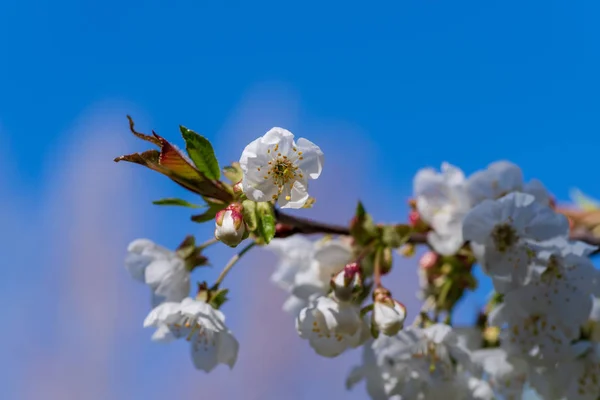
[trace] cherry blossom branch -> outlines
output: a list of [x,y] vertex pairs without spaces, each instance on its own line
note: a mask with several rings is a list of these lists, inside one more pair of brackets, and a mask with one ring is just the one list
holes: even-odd
[[[350,236],[350,231],[349,227],[319,222],[305,218],[293,216],[282,212],[276,209],[275,212],[277,223],[281,224],[275,236],[280,238],[290,236],[296,234],[329,234]],[[422,233],[412,233],[407,243],[418,244],[427,244],[427,239],[426,234]]]
[[[281,238],[287,237],[296,234],[329,234],[350,236],[350,229],[344,226],[320,222],[305,218],[293,216],[282,212],[276,209],[275,212],[276,218],[279,225],[277,230],[276,237]],[[598,247],[598,249],[591,253],[593,255],[600,254],[600,238],[595,236],[590,232],[582,229],[571,232],[570,236],[571,240],[581,241],[587,244]],[[414,244],[427,244],[427,237],[426,233],[412,233],[407,243]]]

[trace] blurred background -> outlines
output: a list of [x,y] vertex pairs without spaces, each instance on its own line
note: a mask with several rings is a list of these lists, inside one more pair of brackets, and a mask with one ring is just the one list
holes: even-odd
[[[212,236],[212,228],[191,223],[188,209],[154,207],[150,201],[166,197],[194,198],[167,179],[133,164],[114,164],[113,157],[149,148],[129,133],[125,114],[132,114],[140,130],[157,132],[180,146],[179,123],[212,139],[221,164],[237,160],[246,144],[277,125],[319,144],[327,157],[322,177],[310,185],[318,203],[303,215],[337,223],[347,223],[359,198],[380,222],[405,221],[415,171],[449,161],[470,173],[500,158],[521,165],[527,178],[540,178],[559,200],[567,200],[570,187],[578,187],[594,197],[600,197],[597,181],[600,91],[599,3],[591,1],[480,1],[282,2],[117,0],[2,0],[0,9],[0,249],[2,257],[0,288],[0,400],[203,399],[365,399],[364,387],[345,392],[344,377],[361,355],[356,351],[331,360],[317,356],[295,333],[293,319],[280,310],[286,295],[268,281],[277,260],[264,250],[252,252],[227,279],[232,299],[224,307],[229,323],[242,345],[234,370],[222,366],[209,375],[193,369],[185,342],[163,345],[150,342],[151,331],[141,328],[150,305],[148,288],[131,280],[123,267],[126,245],[142,236],[173,248],[189,233],[202,241]],[[411,320],[416,311],[416,259],[399,261],[387,281],[398,299],[408,303]],[[461,304],[457,321],[469,324],[484,301],[490,284],[485,282]],[[193,278],[212,281],[233,252],[223,246],[210,249],[213,268],[200,269]]]

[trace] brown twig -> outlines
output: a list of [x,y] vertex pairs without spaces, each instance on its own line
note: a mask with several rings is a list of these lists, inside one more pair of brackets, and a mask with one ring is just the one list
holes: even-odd
[[[324,223],[286,214],[276,209],[275,212],[277,222],[280,224],[280,229],[277,230],[276,237],[282,238],[297,234],[329,234],[350,236],[350,231],[349,227]],[[579,229],[572,232],[570,236],[571,240],[578,240],[590,245],[599,247],[591,255],[600,254],[600,238],[596,237],[589,231]],[[427,235],[424,233],[412,233],[408,243],[415,244],[427,244]]]

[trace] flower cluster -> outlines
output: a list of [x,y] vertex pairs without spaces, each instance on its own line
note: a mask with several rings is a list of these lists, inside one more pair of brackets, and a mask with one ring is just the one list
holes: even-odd
[[[560,209],[539,180],[525,181],[520,167],[507,161],[495,162],[467,177],[460,169],[445,162],[439,172],[428,167],[416,173],[407,224],[376,224],[360,202],[347,227],[330,225],[286,214],[285,209],[309,209],[316,200],[308,194],[308,179],[318,179],[325,159],[319,147],[307,139],[295,140],[291,131],[275,127],[245,147],[239,161],[221,170],[208,140],[182,126],[187,156],[156,133],[151,136],[136,132],[130,119],[131,132],[161,149],[119,157],[116,161],[130,161],[158,171],[205,200],[206,212],[192,217],[193,222],[214,222],[214,238],[198,246],[190,236],[173,252],[146,239],[132,241],[124,264],[133,278],[151,288],[151,308],[143,326],[154,328],[153,341],[164,342],[182,339],[189,341],[194,367],[210,373],[219,363],[234,368],[240,345],[226,324],[221,307],[228,299],[222,283],[237,262],[255,246],[262,246],[279,257],[271,281],[289,294],[281,308],[293,316],[298,335],[320,356],[331,358],[361,348],[363,361],[350,371],[345,385],[350,389],[363,380],[372,400],[466,400],[521,399],[526,392],[547,400],[597,400],[600,395],[600,273],[589,259],[597,252],[600,206],[586,198],[583,211]],[[410,312],[383,284],[394,264],[393,249],[408,258],[416,254],[418,244],[428,247],[415,265],[420,281],[419,297],[424,303],[410,325],[405,321]],[[454,326],[455,305],[478,284],[473,269],[478,267],[491,281],[494,290],[473,326]],[[194,297],[190,297],[192,275],[197,268],[208,264],[204,249],[219,242],[233,249],[247,243],[224,267],[213,285],[201,282]],[[179,199],[163,199],[155,204],[199,207]],[[324,234],[316,240],[307,235]],[[221,172],[229,181],[221,180]]]

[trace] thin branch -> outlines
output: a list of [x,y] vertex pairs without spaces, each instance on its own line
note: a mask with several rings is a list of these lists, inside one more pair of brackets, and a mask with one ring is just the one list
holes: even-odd
[[[329,224],[311,220],[286,214],[277,209],[276,208],[275,213],[277,222],[282,225],[275,236],[280,238],[290,236],[296,234],[327,234],[351,236],[349,227],[342,226],[333,224]],[[427,239],[426,234],[422,233],[413,233],[407,243],[420,244],[427,244]]]
[[256,242],[251,242],[237,254],[233,256],[227,264],[223,269],[215,282],[214,286],[218,286],[224,279],[228,273],[244,254],[253,248],[256,244]]
[[[275,213],[279,228],[275,236],[281,238],[297,234],[329,234],[350,236],[350,229],[347,227],[333,224],[329,224],[311,220],[286,214],[276,209]],[[600,254],[600,238],[595,236],[591,232],[584,230],[577,230],[572,232],[570,236],[571,240],[578,240],[590,245],[598,247],[591,255]],[[412,233],[408,243],[415,244],[427,244],[427,233]]]

